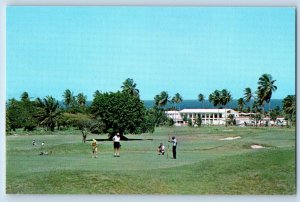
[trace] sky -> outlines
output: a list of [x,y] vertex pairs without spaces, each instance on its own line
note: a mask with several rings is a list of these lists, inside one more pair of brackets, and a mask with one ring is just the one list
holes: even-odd
[[22,92],[27,91],[32,98],[43,97],[50,95],[59,100],[63,99],[62,94],[68,88],[76,95],[81,92],[87,95],[88,100],[92,100],[95,91],[110,92],[121,90],[122,83],[128,78],[132,78],[136,83],[142,100],[150,100],[162,91],[167,91],[171,97],[178,93],[185,99],[197,99],[198,94],[202,93],[206,98],[215,90],[228,89],[234,100],[244,96],[243,90],[249,86],[254,92],[257,88],[258,78],[265,73],[271,74],[278,89],[273,94],[272,98],[281,99],[291,94],[295,94],[295,8],[246,7],[92,7],[31,7],[7,6],[6,41],[6,88],[7,99],[14,98],[19,99]]

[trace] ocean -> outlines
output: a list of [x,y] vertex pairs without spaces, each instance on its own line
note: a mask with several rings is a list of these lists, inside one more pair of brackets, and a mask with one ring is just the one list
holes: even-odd
[[[207,109],[215,108],[212,103],[211,103],[207,100],[206,100],[202,103],[201,101],[201,103],[197,100],[182,100],[184,101],[178,104],[177,104],[176,108],[180,110],[181,109],[185,109],[204,108],[209,108]],[[272,99],[271,102],[270,108],[273,109],[277,107],[278,105],[281,109],[282,107],[282,99]],[[224,107],[233,109],[238,107],[238,102],[237,100],[233,100]],[[152,100],[146,100],[144,101],[143,101],[146,108],[152,108],[154,105],[154,101]],[[169,108],[175,105],[171,103],[169,103],[163,108]],[[249,106],[251,107],[253,102],[252,100],[250,103],[251,104],[246,103],[244,106],[244,108],[248,107]],[[265,107],[265,111],[268,111],[268,104],[266,104]]]
[[[205,108],[210,109],[215,108],[212,103],[211,103],[207,100],[206,100],[202,103],[201,101],[201,103],[197,100],[182,100],[184,101],[176,105],[176,108],[180,110],[182,109],[186,109]],[[282,110],[282,100],[284,99],[272,99],[271,102],[271,109],[273,109],[277,107],[278,105]],[[233,100],[224,107],[233,109],[238,107],[238,102],[237,100]],[[143,100],[145,107],[148,108],[148,109],[153,107],[154,105],[154,100]],[[174,104],[170,103],[169,103],[163,108],[167,109],[170,108],[174,106]],[[249,106],[251,107],[253,102],[252,100],[250,103],[251,104],[246,103],[244,106],[244,108],[248,107]],[[86,105],[89,106],[92,104],[92,101],[88,101],[87,100]],[[60,106],[63,107],[64,107],[63,101],[59,101]],[[265,111],[268,111],[268,104],[266,104],[265,107]]]

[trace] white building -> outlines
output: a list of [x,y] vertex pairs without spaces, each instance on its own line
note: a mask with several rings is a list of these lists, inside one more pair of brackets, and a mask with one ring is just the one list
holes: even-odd
[[[246,113],[238,112],[234,110],[230,109],[185,109],[178,111],[174,110],[165,112],[168,117],[173,119],[176,125],[178,126],[187,124],[188,123],[183,121],[185,116],[187,120],[191,119],[193,124],[197,123],[197,119],[200,115],[202,119],[202,124],[207,125],[225,125],[225,117],[227,117],[227,122],[229,119],[229,115],[233,114],[233,119],[235,119],[236,123],[238,126],[255,125],[255,120],[251,116],[256,114],[254,113]],[[265,125],[266,122],[268,122],[272,125],[280,126],[287,125],[287,121],[282,117],[278,117],[275,122],[269,119],[269,117],[266,117],[259,121],[258,125]]]
[[167,116],[167,117],[172,118],[176,126],[177,125],[182,125],[183,123],[183,119],[180,114],[180,112],[175,110],[170,110],[172,111],[165,111],[165,112]]
[[235,118],[239,117],[239,113],[234,110],[230,109],[184,109],[180,111],[166,111],[166,113],[168,117],[173,119],[176,125],[184,124],[183,120],[186,115],[186,119],[191,119],[193,123],[197,123],[196,122],[197,119],[200,115],[202,119],[202,124],[209,125],[225,125],[225,117],[227,117],[227,119],[230,114],[233,114],[234,118]]

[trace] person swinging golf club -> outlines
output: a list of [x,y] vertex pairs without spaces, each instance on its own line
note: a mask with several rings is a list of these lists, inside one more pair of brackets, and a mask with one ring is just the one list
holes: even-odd
[[118,133],[113,137],[112,141],[113,139],[114,153],[114,157],[120,157],[120,145],[121,147],[120,142],[120,134]]

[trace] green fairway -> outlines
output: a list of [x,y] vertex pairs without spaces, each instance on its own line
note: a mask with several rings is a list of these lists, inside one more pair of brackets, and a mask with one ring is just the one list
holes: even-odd
[[[295,157],[295,128],[284,128],[220,127],[212,127],[192,128],[188,127],[162,128],[157,128],[154,134],[130,135],[126,137],[143,140],[121,141],[121,158],[113,157],[113,146],[111,141],[99,141],[98,158],[92,158],[91,149],[91,142],[83,143],[80,131],[74,130],[50,132],[35,131],[30,133],[22,131],[16,131],[14,135],[7,136],[7,165],[6,186],[7,193],[62,194],[192,194],[295,194],[296,190]],[[178,143],[176,160],[172,159],[171,143],[167,143],[169,136],[176,135]],[[156,149],[160,142],[164,143],[167,149],[169,144],[170,151],[163,156],[157,155]],[[106,139],[107,135],[89,135],[87,139],[95,138],[100,139]],[[265,146],[261,149],[251,149],[253,144]],[[38,155],[42,150],[49,152],[49,155]],[[229,137],[241,137],[233,140],[220,140]],[[38,145],[33,147],[31,143],[34,138]],[[41,141],[45,141],[44,149],[40,147]]]

